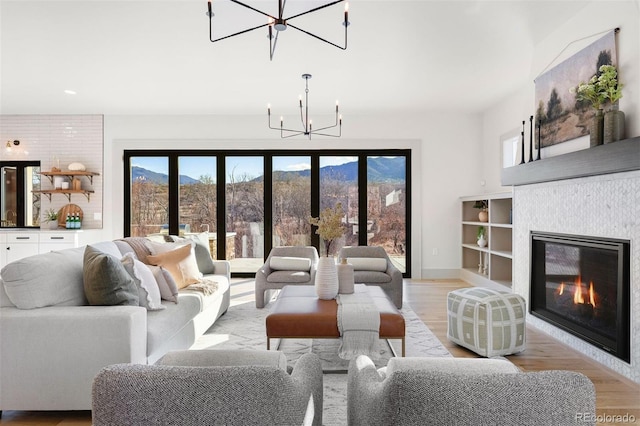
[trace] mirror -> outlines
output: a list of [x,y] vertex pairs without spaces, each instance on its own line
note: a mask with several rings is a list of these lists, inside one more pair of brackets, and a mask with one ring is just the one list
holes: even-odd
[[0,228],[15,228],[40,227],[40,218],[41,194],[32,192],[41,188],[40,161],[1,161],[0,166],[0,171],[2,178],[2,182],[0,186]]

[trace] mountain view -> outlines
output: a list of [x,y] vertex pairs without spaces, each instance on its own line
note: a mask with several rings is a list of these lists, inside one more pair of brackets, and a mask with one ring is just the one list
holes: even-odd
[[[370,158],[368,161],[368,180],[371,182],[383,183],[401,182],[405,180],[405,172],[406,168],[404,155],[401,157],[382,157]],[[353,182],[357,180],[358,170],[358,163],[354,161],[340,165],[321,167],[320,172],[321,178],[328,176],[338,177],[345,182]],[[144,179],[150,182],[161,184],[167,184],[168,178],[167,174],[155,172],[138,166],[132,166],[132,179]],[[310,169],[297,171],[277,171],[278,179],[286,179],[287,176],[310,176]],[[180,185],[186,185],[199,183],[199,180],[188,176],[180,174]],[[262,177],[257,177],[256,181],[262,180]]]

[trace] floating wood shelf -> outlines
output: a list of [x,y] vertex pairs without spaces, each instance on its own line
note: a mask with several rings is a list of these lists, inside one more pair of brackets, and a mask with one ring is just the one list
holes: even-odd
[[47,176],[53,184],[53,176],[60,176],[67,177],[72,180],[76,176],[83,176],[88,178],[91,184],[93,184],[93,177],[100,174],[95,172],[81,171],[75,171],[68,170],[64,171],[57,171],[41,172],[41,175]]
[[503,169],[501,177],[502,186],[515,186],[576,178],[640,170],[640,136],[620,141],[543,159]]
[[86,197],[89,202],[90,200],[90,194],[95,192],[92,190],[84,190],[62,189],[55,189],[51,190],[35,190],[31,192],[38,193],[46,195],[51,202],[51,194],[64,194],[67,198],[70,203],[71,200],[71,194],[81,194]]

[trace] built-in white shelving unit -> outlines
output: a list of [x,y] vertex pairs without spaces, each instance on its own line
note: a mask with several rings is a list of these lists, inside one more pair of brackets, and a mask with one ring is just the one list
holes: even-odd
[[[461,278],[475,285],[488,286],[501,289],[510,289],[512,284],[512,192],[485,194],[461,197],[461,220],[462,232],[461,251],[462,261]],[[478,201],[484,201],[488,206],[488,222],[481,222],[479,218],[480,209],[474,207]],[[484,247],[480,247],[477,242],[478,227],[485,227],[485,236],[488,244]]]

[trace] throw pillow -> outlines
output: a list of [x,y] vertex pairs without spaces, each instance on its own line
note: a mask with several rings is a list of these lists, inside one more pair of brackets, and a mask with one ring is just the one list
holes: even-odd
[[156,281],[161,295],[161,299],[173,302],[177,304],[178,302],[178,288],[177,284],[170,273],[165,269],[159,266],[151,265],[146,265],[152,272]]
[[140,306],[144,307],[148,310],[160,310],[167,308],[161,304],[161,296],[159,288],[155,278],[152,272],[146,265],[135,258],[135,254],[131,253],[127,253],[121,260],[127,272],[133,279],[138,289],[139,300]]
[[270,260],[270,268],[274,270],[299,271],[309,271],[311,267],[311,260],[307,258],[291,257],[272,256]]
[[193,249],[190,244],[185,245],[162,252],[158,251],[157,246],[175,246],[174,244],[168,243],[159,244],[150,242],[152,253],[157,253],[146,257],[150,264],[163,267],[168,270],[176,282],[179,289],[200,281],[203,275],[199,272],[195,258],[192,254]]
[[175,242],[184,244],[188,242],[194,242],[193,246],[196,260],[199,271],[204,274],[215,274],[215,265],[212,258],[209,246],[208,233],[188,235],[183,238],[178,236],[171,236],[172,240]]
[[45,253],[27,257],[7,264],[0,273],[6,294],[11,303],[20,309],[31,309],[49,306],[78,306],[87,304],[83,283],[83,258],[84,248],[74,248]]
[[128,273],[119,259],[112,255],[104,253],[90,245],[85,248],[84,254],[83,277],[85,294],[90,305],[126,305],[139,306],[139,301],[138,290],[134,281]]
[[387,260],[383,258],[367,258],[351,257],[347,258],[347,262],[353,265],[355,271],[361,270],[385,272],[387,269]]

